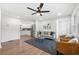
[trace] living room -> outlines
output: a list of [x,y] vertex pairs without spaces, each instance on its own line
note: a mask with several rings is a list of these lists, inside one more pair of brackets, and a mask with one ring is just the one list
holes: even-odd
[[[79,4],[77,3],[0,3],[0,37],[1,35],[0,40],[0,54],[2,55],[6,54],[7,55],[19,55],[17,54],[24,55],[22,54],[29,55],[51,55],[64,54],[69,55],[76,54],[74,55],[78,54],[77,55],[79,54],[78,51],[79,45],[78,45],[79,39],[78,41],[79,37],[79,27],[78,29],[79,25]],[[75,43],[73,42],[77,43],[78,46],[75,49],[70,48],[69,44],[67,47],[67,44],[64,48],[63,47],[62,45],[64,45],[67,42],[63,43],[63,41],[66,41],[69,40],[69,43]],[[71,40],[70,38],[74,39],[76,40]],[[60,41],[62,40],[62,44],[61,43]],[[70,50],[66,49],[69,48]],[[64,49],[63,50],[61,49],[63,48]],[[72,52],[69,52],[70,51]]]

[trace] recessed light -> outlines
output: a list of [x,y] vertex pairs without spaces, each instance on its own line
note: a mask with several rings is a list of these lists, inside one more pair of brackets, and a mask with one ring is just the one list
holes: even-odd
[[20,16],[17,16],[17,18],[20,18]]
[[25,9],[24,12],[26,11]]
[[40,18],[40,20],[43,20],[43,18]]
[[63,14],[61,13],[56,14],[59,16],[60,16]]

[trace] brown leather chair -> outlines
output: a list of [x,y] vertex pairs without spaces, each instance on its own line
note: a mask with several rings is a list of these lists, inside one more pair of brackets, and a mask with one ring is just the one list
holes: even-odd
[[79,43],[71,43],[60,41],[56,41],[56,50],[61,53],[65,55],[79,55]]

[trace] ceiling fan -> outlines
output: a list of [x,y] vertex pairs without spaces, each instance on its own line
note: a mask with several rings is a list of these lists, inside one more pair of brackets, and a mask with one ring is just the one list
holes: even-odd
[[43,7],[44,3],[40,3],[40,6],[36,8],[38,9],[36,10],[29,7],[26,8],[33,11],[34,11],[36,12],[31,14],[33,15],[39,13],[41,17],[43,12],[44,13],[51,12],[49,11],[41,11],[42,7]]

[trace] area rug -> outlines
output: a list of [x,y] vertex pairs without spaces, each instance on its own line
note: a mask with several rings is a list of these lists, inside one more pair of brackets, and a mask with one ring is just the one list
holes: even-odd
[[56,55],[56,50],[54,49],[55,47],[55,41],[54,40],[42,39],[32,39],[25,41],[25,42],[31,45],[44,51],[52,55]]

